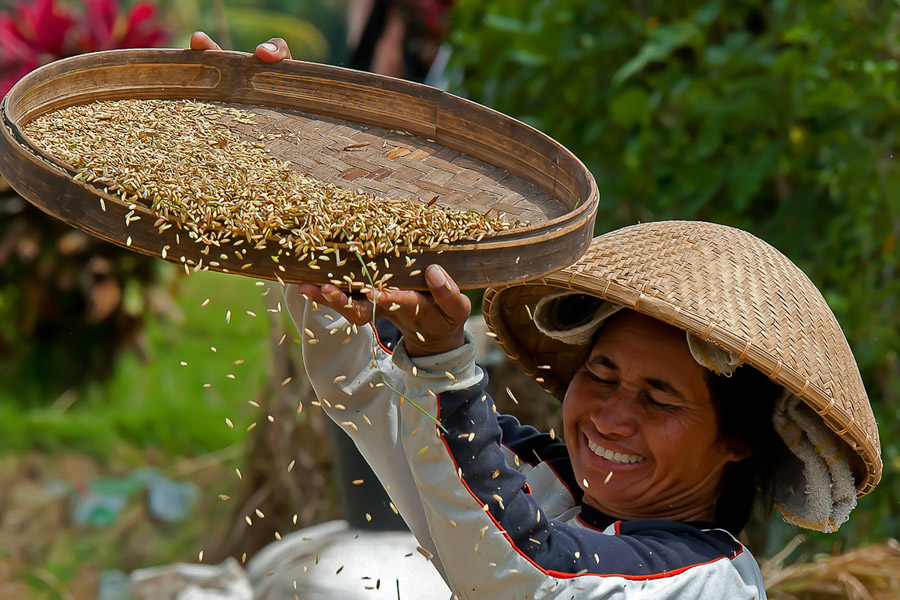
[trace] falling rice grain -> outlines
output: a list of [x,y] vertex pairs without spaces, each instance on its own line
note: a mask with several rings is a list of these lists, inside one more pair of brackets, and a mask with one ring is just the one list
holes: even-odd
[[293,469],[295,465],[296,461],[294,458],[289,464],[286,471],[290,473]]
[[507,394],[510,398],[515,404],[519,404],[513,393],[509,387],[506,387],[506,390]]

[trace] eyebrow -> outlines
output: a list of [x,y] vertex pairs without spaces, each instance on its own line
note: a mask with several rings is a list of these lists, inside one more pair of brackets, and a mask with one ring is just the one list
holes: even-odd
[[[666,381],[654,378],[644,378],[643,381],[649,386],[664,393],[670,394],[684,401],[686,400],[683,394]],[[601,354],[588,359],[587,364],[589,365],[593,364],[605,367],[615,371],[619,370],[618,365],[613,360],[606,356]]]

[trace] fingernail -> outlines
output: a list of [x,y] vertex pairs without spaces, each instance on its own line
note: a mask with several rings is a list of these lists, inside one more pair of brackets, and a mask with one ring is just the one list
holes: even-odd
[[434,287],[444,286],[447,281],[444,271],[439,265],[430,265],[426,271],[426,275],[430,284]]
[[261,44],[260,43],[260,47],[270,52],[277,52],[277,48],[274,44],[266,42]]

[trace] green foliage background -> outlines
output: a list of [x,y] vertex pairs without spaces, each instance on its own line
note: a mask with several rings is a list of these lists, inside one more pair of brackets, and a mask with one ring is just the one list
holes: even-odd
[[[800,266],[821,289],[841,323],[858,360],[880,427],[886,474],[880,486],[864,500],[837,538],[853,545],[900,534],[898,458],[900,451],[900,336],[900,249],[900,180],[895,157],[898,129],[900,30],[900,3],[857,0],[826,2],[787,1],[665,1],[593,2],[586,0],[461,0],[456,9],[452,38],[455,91],[525,121],[562,142],[588,165],[598,180],[602,198],[596,230],[602,232],[639,221],[677,218],[715,221],[746,229],[777,246]],[[822,547],[830,546],[836,538],[820,536]]]

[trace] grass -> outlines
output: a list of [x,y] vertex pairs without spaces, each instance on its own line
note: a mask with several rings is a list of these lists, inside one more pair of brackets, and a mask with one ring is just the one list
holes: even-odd
[[[260,297],[263,289],[251,279],[208,272],[198,273],[179,282],[174,315],[150,318],[145,329],[146,361],[132,351],[123,356],[109,381],[63,398],[52,405],[25,410],[10,402],[0,402],[0,452],[75,450],[99,457],[108,455],[119,442],[143,448],[156,447],[168,456],[188,456],[208,452],[246,440],[246,427],[256,411],[247,401],[258,400],[270,370],[269,329],[265,300]],[[225,427],[226,416],[235,422],[235,430]],[[231,324],[225,324],[227,310],[232,311]],[[247,309],[257,313],[256,319],[246,314]],[[206,298],[211,298],[206,307],[200,306]],[[245,360],[242,365],[233,365],[235,360]]]

